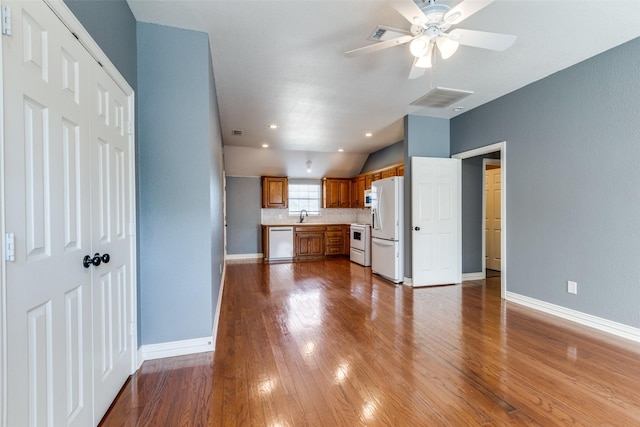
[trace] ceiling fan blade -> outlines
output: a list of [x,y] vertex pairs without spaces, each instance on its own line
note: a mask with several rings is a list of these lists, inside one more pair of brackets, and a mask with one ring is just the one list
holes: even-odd
[[419,58],[415,57],[408,78],[410,79],[414,79],[422,77],[425,74],[426,68],[417,67],[416,64]]
[[462,45],[498,51],[503,51],[512,46],[518,36],[479,31],[463,29],[453,29],[448,35],[450,39],[457,41]]
[[402,1],[395,1],[391,2],[392,6],[412,24],[418,24],[423,23],[426,19],[424,14],[414,1],[410,0],[404,0]]
[[353,57],[362,55],[374,52],[395,46],[407,43],[413,40],[415,37],[411,35],[406,35],[400,37],[382,42],[380,42],[367,46],[351,50],[345,53],[345,57]]
[[450,25],[454,25],[461,22],[475,13],[484,8],[493,2],[495,0],[465,0],[445,14],[444,18],[445,22],[449,23]]

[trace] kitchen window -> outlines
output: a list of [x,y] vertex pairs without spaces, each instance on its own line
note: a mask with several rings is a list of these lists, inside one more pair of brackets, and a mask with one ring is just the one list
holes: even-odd
[[300,179],[298,180],[289,178],[288,197],[289,215],[299,215],[302,209],[305,209],[309,215],[320,215],[321,199],[321,182],[318,180]]

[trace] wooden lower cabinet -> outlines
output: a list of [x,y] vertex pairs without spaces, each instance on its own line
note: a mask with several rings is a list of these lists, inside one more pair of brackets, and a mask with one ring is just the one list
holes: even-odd
[[343,255],[343,225],[330,225],[332,226],[327,226],[325,234],[325,255],[329,256],[336,255]]
[[342,254],[348,256],[350,256],[350,225],[344,225],[343,228],[343,245]]
[[[327,257],[332,256],[348,256],[350,252],[350,224],[331,224],[327,225],[317,224],[310,224],[308,225],[294,225],[294,260],[303,261],[301,260]],[[270,225],[262,225],[263,247],[263,252],[265,261],[269,262],[268,243],[269,229]]]
[[315,257],[324,256],[324,242],[326,227],[324,226],[297,226],[295,229],[295,241],[294,245],[296,258]]
[[[330,256],[338,256],[349,255],[349,246],[350,225],[346,224],[314,225],[298,225],[294,226],[294,259],[299,261]],[[263,239],[263,252],[265,255],[265,260],[268,261],[268,233],[269,225],[262,225]]]

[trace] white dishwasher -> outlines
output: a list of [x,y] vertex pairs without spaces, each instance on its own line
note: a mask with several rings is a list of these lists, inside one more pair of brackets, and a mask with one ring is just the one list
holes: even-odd
[[284,260],[293,258],[293,226],[283,226],[281,227],[269,227],[269,260]]

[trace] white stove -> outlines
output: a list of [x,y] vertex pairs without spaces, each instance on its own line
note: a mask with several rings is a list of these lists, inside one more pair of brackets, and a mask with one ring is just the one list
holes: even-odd
[[351,224],[350,229],[350,261],[366,266],[371,266],[371,227],[367,224]]

